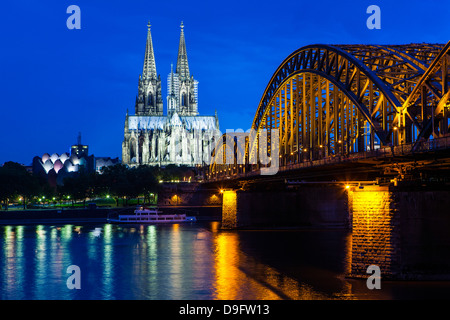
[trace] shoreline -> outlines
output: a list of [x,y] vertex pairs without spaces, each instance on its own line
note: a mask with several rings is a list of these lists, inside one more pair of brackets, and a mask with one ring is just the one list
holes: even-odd
[[[107,218],[109,213],[120,211],[126,213],[132,213],[136,207],[99,208],[87,208],[75,209],[69,208],[35,209],[20,210],[4,211],[0,211],[0,225],[21,225],[48,224],[87,223],[107,223]],[[210,207],[200,208],[191,208],[197,212],[196,216],[199,221],[214,221],[221,220],[221,215]],[[187,209],[189,207],[179,208],[180,209]],[[173,207],[176,211],[177,208]]]
[[46,224],[89,223],[98,223],[107,222],[107,217],[109,213],[113,211],[111,208],[83,209],[51,208],[53,209],[30,209],[24,210],[2,211],[0,213],[0,225],[27,225]]
[[82,219],[84,218],[74,219],[57,218],[55,219],[22,219],[12,220],[14,219],[8,220],[0,220],[0,226],[15,225],[35,225],[46,224],[44,225],[53,224],[68,224],[81,223],[85,224],[90,223],[96,224],[97,223],[107,223],[107,218],[96,218]]

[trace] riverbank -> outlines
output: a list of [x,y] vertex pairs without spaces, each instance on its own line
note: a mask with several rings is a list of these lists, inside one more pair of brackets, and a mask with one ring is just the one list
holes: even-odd
[[15,225],[20,224],[32,224],[61,223],[84,222],[82,223],[93,222],[106,222],[108,214],[115,209],[110,208],[82,209],[83,208],[75,209],[59,208],[57,209],[36,209],[22,210],[0,211],[0,224],[4,225],[7,224]]
[[[135,210],[135,207],[115,207],[101,208],[78,208],[74,209],[70,208],[46,209],[13,210],[9,211],[0,211],[0,225],[40,224],[67,223],[98,223],[107,222],[108,214],[115,212],[127,213],[130,214]],[[178,211],[185,211],[188,215],[192,215],[196,216],[198,220],[207,221],[215,221],[221,219],[221,208],[217,207],[174,207],[162,207],[161,209],[166,213],[174,213]]]

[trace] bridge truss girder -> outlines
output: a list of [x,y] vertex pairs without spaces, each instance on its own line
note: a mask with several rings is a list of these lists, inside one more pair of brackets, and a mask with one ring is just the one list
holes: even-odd
[[[335,155],[347,155],[380,147],[417,143],[424,139],[432,139],[449,133],[449,94],[450,41],[447,45],[433,44],[419,44],[388,46],[370,45],[311,45],[299,49],[287,57],[274,73],[260,101],[252,126],[258,136],[263,130],[268,132],[267,146],[261,146],[259,139],[254,139],[254,143],[245,145],[245,165],[249,165],[248,159],[257,159],[260,154],[259,148],[263,148],[269,157],[272,156],[270,148],[271,132],[277,129],[279,133],[279,156],[283,163],[294,163],[306,160],[314,160]],[[223,158],[228,147],[236,152],[236,146],[227,146],[224,139],[219,152]],[[209,171],[218,171],[214,159]],[[227,164],[237,167],[236,154],[234,162]]]

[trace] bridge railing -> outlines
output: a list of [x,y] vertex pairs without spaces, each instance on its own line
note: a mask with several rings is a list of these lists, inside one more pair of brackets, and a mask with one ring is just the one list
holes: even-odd
[[[342,163],[356,161],[364,159],[370,159],[391,158],[397,156],[402,156],[441,150],[450,149],[450,135],[429,140],[419,142],[414,148],[414,144],[406,144],[394,147],[384,147],[374,150],[354,153],[346,155],[335,155],[316,160],[310,160],[297,163],[291,163],[280,166],[278,171],[281,172],[292,170]],[[251,177],[260,175],[260,169],[241,173],[236,173],[232,175],[220,175],[217,177],[211,177],[207,180],[214,181],[235,178]]]
[[408,155],[416,153],[422,153],[432,151],[442,150],[450,148],[450,136],[445,136],[426,141],[419,142],[415,149],[413,151],[413,143],[392,147],[385,147],[370,151],[354,153],[344,156],[332,156],[318,160],[314,160],[295,164],[290,164],[280,167],[280,171],[284,171],[293,169],[339,163],[372,158],[386,158],[395,156]]
[[416,149],[417,150],[424,151],[437,150],[446,149],[450,147],[450,136],[444,136],[446,137],[442,137],[431,140],[424,141],[420,143]]

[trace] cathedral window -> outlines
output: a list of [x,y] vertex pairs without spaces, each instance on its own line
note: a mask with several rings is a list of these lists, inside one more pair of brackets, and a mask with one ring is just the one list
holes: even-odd
[[130,142],[130,158],[131,162],[136,162],[136,141],[133,139],[131,139]]
[[152,107],[153,103],[153,95],[151,94],[149,94],[148,99],[148,105],[151,105]]

